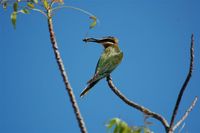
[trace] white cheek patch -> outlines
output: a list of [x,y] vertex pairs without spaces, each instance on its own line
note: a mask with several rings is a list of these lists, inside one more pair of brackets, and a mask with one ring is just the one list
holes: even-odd
[[112,42],[106,42],[102,44],[109,45],[114,45],[114,43]]

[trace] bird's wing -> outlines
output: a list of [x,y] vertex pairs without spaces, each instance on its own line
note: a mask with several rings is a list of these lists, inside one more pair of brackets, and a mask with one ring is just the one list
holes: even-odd
[[118,66],[121,61],[123,57],[123,53],[122,52],[118,53],[111,54],[113,53],[110,52],[104,52],[100,58],[97,64],[94,77],[90,80],[89,79],[88,83],[91,83],[101,79],[107,76]]

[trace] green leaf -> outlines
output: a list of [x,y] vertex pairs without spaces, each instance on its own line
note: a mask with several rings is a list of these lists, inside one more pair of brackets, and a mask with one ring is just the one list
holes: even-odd
[[11,21],[14,27],[15,29],[16,27],[16,22],[17,16],[17,12],[14,11],[11,15]]
[[107,125],[106,124],[107,128],[111,129],[114,125],[115,127],[113,132],[116,133],[131,133],[132,131],[132,129],[128,127],[127,123],[126,123],[118,118],[115,118],[111,119]]
[[17,12],[18,6],[18,2],[16,2],[13,4],[13,8],[14,12]]
[[116,126],[113,133],[120,133],[119,130],[120,132],[120,127],[118,126]]
[[38,0],[32,0],[30,1],[36,4],[38,3]]
[[146,127],[144,127],[144,133],[151,133],[150,129]]
[[91,19],[94,21],[90,24],[89,28],[91,29],[95,27],[97,23],[97,18],[94,16],[90,16],[90,20]]
[[62,6],[64,4],[64,0],[59,0],[59,2]]
[[120,120],[118,118],[114,118],[112,119],[111,119],[107,125],[106,124],[107,128],[112,128],[113,126],[118,124]]
[[[128,124],[120,119],[118,118],[115,118],[111,119],[107,125],[106,125],[109,130],[113,130],[113,133],[153,133],[148,127],[144,126],[128,126]],[[113,127],[115,128],[112,128]]]
[[34,4],[30,2],[28,2],[27,6],[31,8],[32,10],[34,8]]
[[53,0],[53,2],[64,4],[64,0]]
[[141,130],[136,130],[134,131],[132,132],[134,133],[141,133]]
[[3,9],[6,9],[7,7],[7,2],[3,3]]
[[43,1],[44,6],[47,10],[49,7],[47,0],[43,0]]
[[135,126],[131,127],[133,133],[142,133],[142,131],[141,127],[140,127]]
[[8,5],[8,1],[6,0],[1,0],[0,3],[3,7],[3,9],[6,9]]
[[28,10],[24,8],[25,9],[20,10],[20,12],[25,14],[29,14],[29,10]]

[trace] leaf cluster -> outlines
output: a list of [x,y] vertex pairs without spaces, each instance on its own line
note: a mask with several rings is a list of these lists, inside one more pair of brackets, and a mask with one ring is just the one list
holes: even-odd
[[[76,7],[70,6],[63,6],[64,2],[63,0],[29,0],[21,1],[23,0],[18,0],[10,2],[11,1],[6,0],[2,0],[0,3],[5,10],[8,6],[12,6],[13,7],[13,11],[10,16],[13,27],[16,28],[16,23],[18,14],[20,13],[25,14],[29,14],[30,12],[30,10],[36,11],[41,13],[45,16],[48,17],[47,15],[47,11],[50,10],[53,12],[59,9],[64,8],[68,8],[72,9],[77,10],[88,15],[89,15],[89,17],[92,21],[90,25],[89,24],[89,29],[91,29],[95,27],[97,23],[97,18],[95,16],[88,12],[82,9]],[[56,3],[59,3],[55,6],[52,6]],[[20,7],[19,5],[20,3]]]
[[128,126],[128,124],[122,120],[118,118],[114,118],[112,119],[108,122],[106,126],[108,130],[108,131],[112,132],[113,130],[113,133],[153,133],[148,127],[144,126]]

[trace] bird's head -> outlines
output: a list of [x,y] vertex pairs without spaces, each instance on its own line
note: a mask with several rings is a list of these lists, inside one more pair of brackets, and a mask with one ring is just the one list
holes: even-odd
[[84,42],[95,42],[103,45],[104,47],[105,48],[106,48],[113,45],[116,46],[118,45],[118,39],[114,37],[109,36],[107,37],[103,37],[102,39],[88,38],[83,39]]

